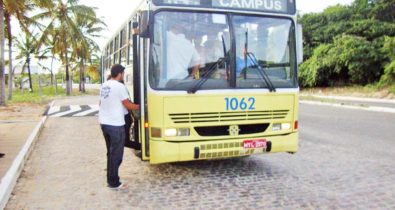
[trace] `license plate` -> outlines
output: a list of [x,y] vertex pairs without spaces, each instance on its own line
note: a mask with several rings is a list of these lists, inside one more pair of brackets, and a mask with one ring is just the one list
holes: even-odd
[[245,140],[243,143],[243,147],[246,149],[263,148],[266,148],[267,147],[267,143],[266,139],[261,139],[257,140]]

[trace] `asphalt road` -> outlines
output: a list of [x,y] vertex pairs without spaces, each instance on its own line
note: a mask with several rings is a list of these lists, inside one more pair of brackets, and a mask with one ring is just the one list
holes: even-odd
[[300,151],[293,156],[285,153],[262,155],[233,159],[152,165],[141,161],[127,149],[121,168],[121,178],[130,184],[129,192],[124,193],[108,190],[105,185],[105,146],[95,117],[80,117],[50,118],[31,156],[6,209],[395,209],[395,114],[382,113],[334,107],[300,104]]
[[333,147],[333,152],[340,152],[344,151],[365,157],[373,155],[374,159],[394,160],[395,156],[395,114],[380,112],[374,112],[362,110],[356,110],[344,109],[336,107],[322,106],[304,104],[300,106],[300,138],[302,142],[307,142],[321,146]]

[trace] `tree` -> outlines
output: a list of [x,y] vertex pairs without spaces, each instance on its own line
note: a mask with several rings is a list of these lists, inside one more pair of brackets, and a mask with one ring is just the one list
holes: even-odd
[[375,0],[371,2],[373,5],[372,10],[370,13],[373,18],[384,21],[389,22],[395,22],[395,0]]
[[96,14],[91,14],[86,17],[80,17],[80,16],[76,18],[77,25],[79,26],[81,31],[84,35],[86,39],[82,40],[78,40],[76,50],[73,55],[77,61],[79,65],[79,92],[85,92],[85,80],[86,62],[92,63],[91,58],[94,54],[96,52],[99,50],[99,47],[92,38],[100,36],[97,33],[101,32],[105,23],[100,19],[96,17]]
[[70,60],[73,59],[72,56],[80,47],[82,42],[84,46],[89,46],[87,38],[81,29],[79,19],[92,21],[97,19],[93,8],[78,4],[79,0],[58,0],[53,2],[54,6],[53,8],[45,8],[43,12],[33,17],[34,20],[45,20],[49,24],[41,26],[42,34],[39,42],[39,46],[45,43],[48,37],[52,37],[55,44],[54,49],[56,53],[59,57],[66,69],[66,91],[67,95],[70,95],[72,91],[72,86],[70,76]]
[[25,59],[25,62],[23,66],[27,66],[29,79],[30,86],[29,84],[30,91],[33,91],[32,81],[30,67],[31,56],[35,53],[36,45],[36,40],[35,35],[30,34],[25,32],[24,37],[20,37],[17,41],[16,48],[17,46],[18,50],[19,53],[16,58],[19,59]]
[[12,96],[12,52],[11,48],[12,44],[11,23],[11,16],[15,16],[20,23],[23,29],[27,32],[27,25],[30,21],[26,15],[27,11],[30,11],[34,8],[43,6],[50,7],[51,3],[51,0],[0,0],[0,15],[1,19],[0,24],[0,59],[0,106],[5,106],[5,95],[4,58],[4,17],[5,17],[8,33],[7,33],[9,48],[10,48],[9,53],[9,67],[10,71],[9,78],[9,100]]
[[395,37],[387,37],[389,36],[385,37],[384,44],[382,50],[386,59],[384,73],[380,80],[380,84],[383,85],[388,85],[395,84]]
[[54,73],[53,66],[54,60],[60,61],[56,57],[55,40],[56,42],[56,31],[54,31],[53,35],[47,37],[46,41],[48,42],[46,43],[45,44],[45,48],[41,50],[39,49],[37,49],[37,58],[40,60],[51,59],[51,65],[49,69],[51,76],[51,85],[53,85],[55,86],[55,90],[57,93],[57,82],[56,77]]
[[12,55],[12,45],[13,37],[11,31],[11,16],[13,15],[17,17],[17,18],[20,22],[25,19],[24,13],[26,12],[29,7],[29,6],[26,1],[27,0],[16,0],[12,1],[8,0],[4,1],[5,15],[4,13],[7,32],[8,46],[9,63],[8,82],[8,100],[12,100],[13,82],[13,73],[12,68],[13,70]]
[[377,82],[384,73],[387,76],[381,78],[382,81],[394,81],[395,76],[395,64],[392,64],[389,54],[386,49],[392,49],[393,45],[388,44],[390,39],[384,37],[395,37],[395,13],[393,12],[395,8],[395,0],[356,0],[350,5],[345,6],[339,5],[333,6],[326,9],[321,13],[304,14],[299,20],[304,26],[304,57],[305,63],[300,66],[300,84],[303,86],[326,86],[356,84],[363,85]]
[[100,65],[99,60],[95,60],[97,61],[93,61],[93,63],[87,67],[87,74],[88,74],[90,78],[93,83],[96,83],[100,81],[100,76],[99,69]]
[[374,44],[362,37],[347,35],[343,35],[335,38],[334,43],[330,44],[323,44],[316,48],[311,58],[301,65],[300,70],[300,81],[303,86],[331,86],[341,84],[360,84],[364,85],[370,83],[378,81],[383,70],[380,67],[381,55],[375,48]]
[[5,96],[5,83],[4,64],[4,1],[2,0],[0,0],[0,106],[4,106],[6,105]]

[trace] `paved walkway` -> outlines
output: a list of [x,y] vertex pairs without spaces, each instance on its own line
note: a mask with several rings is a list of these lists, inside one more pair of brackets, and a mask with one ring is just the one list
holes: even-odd
[[0,158],[0,178],[2,178],[8,170],[27,139],[41,119],[42,115],[45,111],[45,106],[24,106],[16,107],[10,106],[12,107],[0,108],[0,152],[7,154],[2,158]]
[[[43,131],[30,157],[14,191],[16,195],[11,197],[6,209],[113,209],[119,209],[115,202],[109,202],[109,200],[115,200],[123,194],[115,193],[106,187],[105,176],[106,172],[105,145],[100,132],[96,117],[85,117],[84,119],[80,118],[49,118]],[[129,152],[124,161],[130,163],[131,153]],[[122,171],[123,179],[126,172]]]
[[[9,201],[6,208],[11,210],[16,209],[130,209],[134,204],[128,202],[118,203],[117,200],[130,200],[127,193],[115,192],[107,188],[106,178],[106,170],[105,145],[98,122],[97,116],[90,116],[86,117],[74,117],[48,118],[45,127],[40,136],[19,180]],[[147,167],[149,163],[140,161],[140,159],[135,156],[130,149],[125,149],[124,161],[121,167],[120,177],[134,187],[130,190],[131,192],[141,186],[139,180],[132,178],[138,172],[138,168]],[[64,99],[55,101],[54,105],[63,106],[81,104],[94,104],[98,101],[96,96],[89,96],[87,97],[78,97],[70,99]],[[132,202],[138,202],[135,198]]]

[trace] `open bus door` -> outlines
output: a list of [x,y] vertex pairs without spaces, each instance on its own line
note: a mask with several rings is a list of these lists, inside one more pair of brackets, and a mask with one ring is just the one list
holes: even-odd
[[[138,34],[137,31],[138,23],[133,21],[132,26],[133,35],[132,33],[132,49],[133,59],[133,93],[132,97],[133,99],[133,103],[140,104],[141,106],[141,86],[139,62],[138,50],[139,50]],[[141,126],[140,123],[141,122],[140,117],[141,116],[140,111],[132,111],[132,124],[130,130],[130,141],[125,142],[125,146],[129,148],[135,149],[137,151],[141,150],[140,131]],[[141,152],[137,152],[137,156],[141,156]]]
[[143,11],[140,16],[138,22],[133,22],[133,33],[132,37],[133,47],[133,102],[140,105],[140,110],[135,114],[134,119],[131,130],[131,147],[137,150],[141,150],[141,152],[137,153],[141,158],[143,160],[149,160],[149,149],[148,132],[148,128],[145,127],[145,123],[148,121],[147,117],[145,103],[146,105],[146,100],[145,96],[146,86],[144,78],[146,78],[146,70],[148,66],[148,56],[149,42],[145,33],[147,29],[148,21],[148,11]]
[[146,10],[140,12],[138,21],[138,36],[135,41],[138,42],[137,48],[140,52],[136,53],[138,56],[136,60],[139,62],[139,86],[139,98],[140,110],[139,137],[141,145],[141,160],[149,160],[150,153],[149,140],[148,122],[147,103],[147,75],[149,63],[149,29],[149,20],[150,12]]

